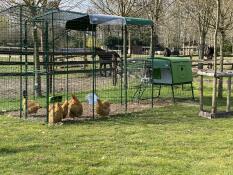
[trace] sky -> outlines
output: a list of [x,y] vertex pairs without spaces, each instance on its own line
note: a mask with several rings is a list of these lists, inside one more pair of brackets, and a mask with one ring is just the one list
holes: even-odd
[[[66,9],[79,12],[87,12],[88,9],[91,8],[91,5],[89,0],[73,0],[71,4],[70,3],[70,7],[64,7],[62,8]],[[81,5],[76,6],[77,3]],[[84,1],[83,2],[79,3],[80,1]]]

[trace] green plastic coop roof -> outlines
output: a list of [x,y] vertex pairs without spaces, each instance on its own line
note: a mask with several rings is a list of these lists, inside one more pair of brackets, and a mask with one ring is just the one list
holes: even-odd
[[192,60],[188,57],[155,57],[155,59],[168,60],[166,61],[175,62],[189,62]]

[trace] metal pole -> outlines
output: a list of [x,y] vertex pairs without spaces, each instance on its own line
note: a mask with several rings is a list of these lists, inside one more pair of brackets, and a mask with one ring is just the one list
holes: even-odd
[[[36,97],[36,85],[35,87],[36,79],[36,75],[34,75],[33,78],[33,97],[34,101]],[[36,67],[35,64],[36,60],[35,62],[35,56],[34,54],[33,57],[33,64],[34,62],[33,67],[33,72],[34,74],[36,69],[34,68]],[[34,47],[34,53],[35,55],[35,45]],[[33,20],[33,25],[34,27],[34,23],[35,23]],[[34,28],[33,31],[34,33]]]
[[[94,56],[95,54],[94,61],[94,71],[95,69],[94,73],[95,77],[94,75],[95,79],[95,84],[94,82],[95,86],[95,90],[94,88],[96,94],[96,69],[97,71],[96,66],[96,53],[94,52],[95,53]],[[94,50],[95,52],[96,44],[96,39],[97,35],[96,34],[96,30],[94,33]]]
[[69,42],[69,34],[67,30],[66,35],[66,48],[67,46],[66,51],[67,53],[66,57],[66,61],[67,65],[66,66],[66,100],[68,100],[69,86],[69,74],[68,73],[69,69],[68,58],[69,60],[68,56],[69,58],[68,54]]
[[28,49],[27,46],[28,48],[27,44],[28,45],[27,41],[28,43],[27,38],[27,20],[25,23],[25,35],[24,46],[26,54],[25,55],[25,74],[26,72],[25,79],[25,95],[24,93],[25,97],[24,95],[25,101],[25,109],[24,116],[26,120],[28,113],[28,74],[27,76],[28,68],[28,58],[27,53]]
[[[20,56],[20,63],[22,63],[22,59],[23,45],[23,31],[22,16],[22,6],[20,6],[20,53],[21,51]],[[20,64],[20,75],[21,73],[20,78],[20,118],[22,118],[22,105],[23,107],[22,102],[22,87],[23,89],[22,85],[23,81],[22,83],[22,64]]]
[[46,65],[45,63],[46,67],[46,88],[47,86],[46,91],[46,123],[48,123],[49,115],[49,101],[50,85],[50,81],[49,76],[50,78],[49,73],[50,75],[49,68],[49,49],[48,34],[48,23],[46,20],[45,25],[45,57]]
[[[52,41],[53,39],[52,46],[52,51],[53,53],[51,57],[52,64],[51,67],[52,71],[54,71],[54,60],[55,62],[54,55],[55,46],[54,31],[54,15],[53,17],[54,13],[52,13]],[[51,76],[51,80],[52,78],[51,84],[52,84],[50,88],[52,91],[54,97],[55,93],[55,74],[54,74],[52,75]],[[50,63],[51,65],[51,62]]]
[[151,29],[151,34],[150,49],[150,58],[152,59],[151,64],[152,64],[151,67],[151,81],[150,79],[152,86],[151,96],[152,104],[152,109],[154,106],[154,88],[153,77],[153,73],[154,57],[154,27],[152,24]]
[[127,112],[128,104],[128,81],[127,77],[128,79],[127,74],[127,27],[125,24],[124,28],[123,37],[123,51],[124,67],[124,82],[125,98],[125,112]]
[[[123,61],[121,58],[120,62],[121,60],[120,64],[121,72],[120,71],[121,82],[120,86],[121,90],[121,105],[123,105],[123,72],[124,66],[123,65]],[[124,30],[123,26],[122,25],[121,32],[121,38],[123,42]],[[121,57],[123,55],[123,51],[121,48]]]
[[95,95],[95,70],[96,72],[95,65],[95,58],[96,52],[95,54],[95,49],[94,36],[95,38],[94,34],[95,36],[94,29],[94,25],[92,25],[92,33],[91,31],[92,39],[92,74],[93,78],[92,83],[92,104],[93,102],[92,107],[92,111],[93,109],[92,114],[93,116],[92,117],[94,121],[95,117],[95,105],[94,107],[95,103],[94,105],[95,98],[94,93]]

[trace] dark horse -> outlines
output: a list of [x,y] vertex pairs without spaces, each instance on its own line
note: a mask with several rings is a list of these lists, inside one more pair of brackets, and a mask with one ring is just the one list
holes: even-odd
[[[214,47],[208,47],[206,51],[205,55],[207,59],[208,60],[212,60],[213,59],[214,51]],[[207,68],[212,68],[212,63],[208,63]]]
[[164,56],[169,57],[171,56],[171,50],[169,48],[165,48],[164,52]]
[[214,51],[214,47],[208,47],[205,55],[206,56],[208,60],[212,60],[213,59]]
[[[96,48],[96,56],[97,54],[99,58],[100,68],[100,75],[106,77],[107,75],[107,64],[109,67],[109,74],[110,76],[113,75],[113,83],[115,86],[117,79],[117,75],[118,71],[119,61],[121,64],[122,60],[122,59],[118,53],[114,51],[106,51],[100,48]],[[104,75],[103,73],[104,70]]]

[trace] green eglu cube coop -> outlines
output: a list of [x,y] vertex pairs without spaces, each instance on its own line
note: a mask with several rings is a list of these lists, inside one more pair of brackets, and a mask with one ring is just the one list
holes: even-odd
[[175,100],[174,93],[174,85],[182,85],[182,90],[184,84],[189,84],[191,85],[192,97],[194,100],[194,96],[192,83],[193,79],[192,74],[192,64],[190,58],[186,57],[156,57],[153,61],[149,59],[153,64],[152,69],[152,78],[151,82],[155,85],[159,85],[159,92],[158,96],[160,96],[160,92],[162,84],[163,85],[167,85],[171,86],[172,90],[173,101]]
[[152,80],[154,84],[162,84],[175,85],[179,84],[192,83],[192,66],[191,61],[189,58],[179,57],[161,57],[153,60],[153,80]]

